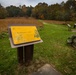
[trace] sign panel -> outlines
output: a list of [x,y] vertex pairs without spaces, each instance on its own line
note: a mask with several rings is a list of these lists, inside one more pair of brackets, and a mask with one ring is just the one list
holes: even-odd
[[35,42],[36,41],[40,41],[41,39],[37,30],[36,26],[10,26],[11,32],[13,43],[15,45],[26,43]]

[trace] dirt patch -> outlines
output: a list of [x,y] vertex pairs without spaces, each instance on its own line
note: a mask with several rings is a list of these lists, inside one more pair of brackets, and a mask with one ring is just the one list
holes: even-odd
[[72,30],[72,32],[76,32],[76,30]]
[[44,60],[40,59],[41,60],[36,60],[32,62],[28,63],[30,64],[22,65],[18,65],[15,72],[16,75],[21,75],[19,74],[24,75],[30,75],[35,72],[37,72],[38,69],[46,63]]

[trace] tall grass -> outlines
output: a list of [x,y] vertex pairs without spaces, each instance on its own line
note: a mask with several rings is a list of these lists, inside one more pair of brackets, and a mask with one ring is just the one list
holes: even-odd
[[42,26],[43,24],[37,20],[32,18],[8,18],[6,19],[0,19],[0,32],[7,31],[8,27],[8,25],[17,24],[32,24],[38,26]]

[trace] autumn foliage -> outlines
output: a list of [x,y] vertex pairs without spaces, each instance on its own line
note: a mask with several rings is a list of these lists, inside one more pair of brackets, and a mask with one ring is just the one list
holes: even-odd
[[37,19],[53,20],[67,21],[71,21],[69,20],[74,21],[76,20],[76,0],[67,0],[65,3],[64,1],[59,4],[58,3],[50,5],[48,5],[48,4],[44,2],[42,3],[38,3],[35,7],[29,6],[28,7],[25,5],[21,5],[23,6],[19,5],[19,7],[11,5],[12,6],[8,6],[4,8],[0,3],[0,18],[3,19],[1,18],[14,17],[28,17],[26,18],[31,17],[33,17]]

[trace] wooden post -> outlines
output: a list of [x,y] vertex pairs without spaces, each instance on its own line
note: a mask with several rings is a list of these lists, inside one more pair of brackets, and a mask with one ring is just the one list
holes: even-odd
[[23,47],[18,47],[17,49],[18,61],[20,64],[23,64]]
[[33,53],[34,45],[27,45],[29,46],[24,46],[24,62],[26,63],[30,62],[33,58]]

